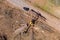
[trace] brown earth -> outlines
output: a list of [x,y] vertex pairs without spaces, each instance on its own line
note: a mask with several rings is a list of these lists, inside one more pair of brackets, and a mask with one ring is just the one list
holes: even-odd
[[[33,14],[29,14],[29,13],[27,13],[21,10],[21,9],[18,9],[18,8],[12,7],[5,2],[2,2],[0,3],[0,40],[5,40],[5,38],[8,40],[11,40],[12,36],[14,36],[14,35],[12,35],[14,33],[15,30],[21,27],[21,24],[27,24],[28,23],[28,25],[33,15]],[[50,26],[41,21],[45,21],[41,18],[36,21],[36,24],[34,25],[34,27],[32,25],[31,27],[27,33],[21,33],[21,34],[19,34],[14,38],[14,40],[60,40],[60,33]],[[29,15],[29,16],[26,16],[26,15]],[[3,36],[5,36],[5,38]],[[31,15],[32,15],[32,16]],[[40,19],[41,19],[41,20]],[[39,21],[40,20],[40,21]],[[32,28],[33,28],[33,29]]]

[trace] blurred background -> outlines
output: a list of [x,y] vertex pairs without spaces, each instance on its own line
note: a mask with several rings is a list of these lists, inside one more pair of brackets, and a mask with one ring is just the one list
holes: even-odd
[[51,14],[60,19],[60,0],[33,0],[35,1],[31,0],[26,0],[24,0],[29,2],[27,3],[29,3],[35,7],[39,9],[41,9],[49,13],[50,14]]

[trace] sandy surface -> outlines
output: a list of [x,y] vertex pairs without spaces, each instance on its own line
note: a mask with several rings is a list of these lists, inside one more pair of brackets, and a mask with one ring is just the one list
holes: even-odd
[[[27,24],[27,23],[29,24],[30,20],[34,17],[32,17],[33,16],[33,14],[31,14],[32,13],[31,11],[27,13],[27,12],[24,11],[20,9],[14,7],[11,7],[10,5],[7,4],[7,3],[4,3],[4,2],[0,3],[0,36],[3,36],[4,35],[6,37],[7,40],[12,40],[13,39],[13,40],[60,40],[60,33],[57,30],[49,25],[48,25],[48,23],[47,23],[43,20],[43,18],[40,18],[36,22],[35,24],[34,27],[32,25],[31,28],[30,27],[27,33],[23,33],[26,29],[28,26],[23,31],[22,29],[20,30],[20,28],[24,28],[26,23]],[[3,40],[4,39],[4,37],[2,38],[0,37],[0,40]],[[17,30],[17,34],[16,34],[16,30]],[[22,30],[22,32],[20,33],[20,31]],[[23,26],[22,24],[24,24]],[[13,36],[15,36],[14,38]],[[15,33],[13,34],[13,33]],[[29,14],[29,15],[28,14]],[[30,14],[31,14],[31,15]],[[28,15],[28,16],[27,15]],[[48,17],[47,17],[48,18]],[[48,22],[48,21],[47,21]],[[19,31],[20,30],[20,31]]]

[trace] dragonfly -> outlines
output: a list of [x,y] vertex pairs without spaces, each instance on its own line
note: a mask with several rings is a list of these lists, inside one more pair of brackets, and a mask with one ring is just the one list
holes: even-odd
[[[37,12],[32,9],[30,10],[33,12],[37,15],[37,18],[32,18],[30,22],[25,24],[23,24],[23,26],[17,29],[13,32],[13,35],[12,40],[14,40],[14,39],[19,33],[21,36],[21,33],[25,33],[26,34],[30,28],[32,28],[32,35],[34,35],[34,31],[33,30],[36,29],[34,26],[36,22],[39,18],[40,17],[45,18],[43,19],[47,19],[41,15],[41,14]],[[27,11],[29,11],[29,8],[24,7],[23,9]],[[34,40],[34,36],[31,36],[31,39]],[[23,31],[26,27],[27,29],[25,31]],[[29,28],[27,28],[27,27],[28,27]],[[39,29],[39,28],[38,27],[38,29]]]

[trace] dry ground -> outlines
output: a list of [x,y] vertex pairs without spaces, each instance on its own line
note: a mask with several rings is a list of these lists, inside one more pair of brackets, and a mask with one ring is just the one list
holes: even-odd
[[[1,36],[5,36],[7,40],[11,40],[12,35],[15,30],[21,27],[21,23],[22,24],[30,23],[28,22],[32,19],[30,17],[32,16],[29,17],[24,14],[29,14],[25,12],[20,9],[13,7],[10,6],[3,2],[1,2],[0,5],[0,40],[6,40],[3,38],[1,38]],[[39,22],[38,20],[34,26],[34,29],[31,29],[31,27],[27,33],[18,34],[14,39],[15,40],[60,40],[60,33],[50,26],[40,21]],[[43,19],[40,18],[39,20],[41,19],[42,21]],[[32,32],[32,30],[33,30],[33,31]],[[14,35],[13,34],[13,36],[14,36]]]

